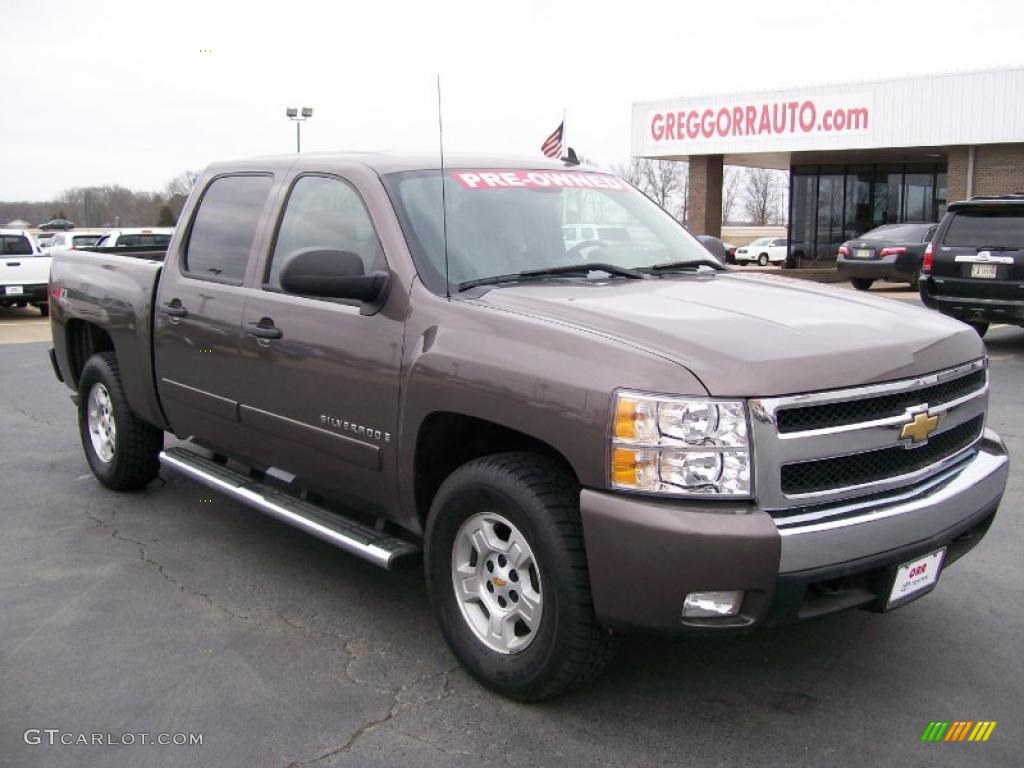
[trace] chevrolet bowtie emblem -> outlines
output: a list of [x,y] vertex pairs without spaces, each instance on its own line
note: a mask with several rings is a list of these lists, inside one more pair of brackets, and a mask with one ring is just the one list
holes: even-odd
[[929,435],[938,427],[939,417],[930,415],[926,411],[915,415],[911,421],[903,425],[900,435],[901,440],[909,440],[913,443],[918,443],[926,441]]
[[500,588],[505,586],[507,582],[503,579],[499,577],[495,577],[493,581],[496,586]]

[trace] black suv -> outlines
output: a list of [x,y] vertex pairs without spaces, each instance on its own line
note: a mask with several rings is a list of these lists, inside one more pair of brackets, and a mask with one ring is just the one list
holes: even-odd
[[932,242],[926,249],[919,286],[922,301],[927,306],[972,325],[983,336],[992,321],[1024,326],[1024,194],[988,197],[974,197],[969,200],[950,204]]

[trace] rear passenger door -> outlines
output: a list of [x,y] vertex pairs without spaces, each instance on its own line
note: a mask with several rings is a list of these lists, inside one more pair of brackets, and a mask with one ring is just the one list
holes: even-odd
[[174,255],[168,253],[168,262],[161,274],[155,311],[154,332],[156,382],[164,412],[174,432],[182,437],[192,436],[200,444],[236,455],[243,455],[244,444],[239,433],[238,402],[242,384],[238,366],[242,314],[245,297],[244,280],[253,266],[268,215],[274,177],[267,172],[216,176],[205,189]]

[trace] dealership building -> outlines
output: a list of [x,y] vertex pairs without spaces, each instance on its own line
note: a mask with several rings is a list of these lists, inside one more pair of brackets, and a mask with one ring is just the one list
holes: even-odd
[[959,73],[750,93],[696,96],[636,103],[632,107],[632,154],[637,157],[690,161],[688,226],[696,234],[721,235],[723,166],[732,165],[789,170],[789,227],[790,257],[795,266],[833,262],[840,243],[881,224],[908,221],[938,221],[948,202],[974,196],[1024,192],[1024,68]]

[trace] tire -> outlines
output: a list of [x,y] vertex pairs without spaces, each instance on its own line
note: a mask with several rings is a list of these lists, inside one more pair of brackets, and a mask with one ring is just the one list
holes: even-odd
[[851,285],[856,289],[862,291],[866,291],[870,289],[874,281],[875,280],[864,278],[850,278]]
[[[86,362],[79,381],[78,400],[80,438],[91,470],[100,483],[113,490],[133,490],[142,488],[155,478],[159,471],[159,454],[163,446],[163,431],[139,419],[132,411],[125,397],[115,353],[105,352],[94,355]],[[94,409],[97,434],[95,440],[90,425],[90,407]],[[101,455],[102,448],[109,448],[109,455]],[[104,427],[112,427],[108,433]]]
[[990,323],[985,321],[964,321],[969,325],[977,332],[978,336],[983,338],[989,329]]
[[758,257],[757,261],[758,265],[763,267],[768,265],[769,261],[769,256],[765,253],[761,253]]
[[[432,611],[453,654],[479,683],[505,696],[522,701],[542,701],[583,685],[597,677],[611,658],[618,641],[595,620],[579,508],[579,488],[574,479],[552,461],[533,453],[501,453],[470,461],[445,479],[431,506],[426,526],[425,571]],[[482,520],[481,532],[490,520],[490,539],[498,545],[485,552],[468,533]],[[505,636],[490,635],[482,629],[490,616],[507,616],[511,620],[499,622]],[[514,540],[526,542],[518,562],[503,557]],[[456,593],[456,579],[474,586],[473,597],[464,601]],[[517,611],[531,605],[535,623],[530,626],[517,617]],[[518,606],[513,607],[515,584],[521,584]],[[508,611],[497,608],[504,591]],[[456,576],[456,563],[461,563],[465,578]],[[509,640],[505,651],[491,646],[503,644]]]
[[36,306],[38,308],[42,317],[49,317],[49,307],[48,303],[44,303]]

